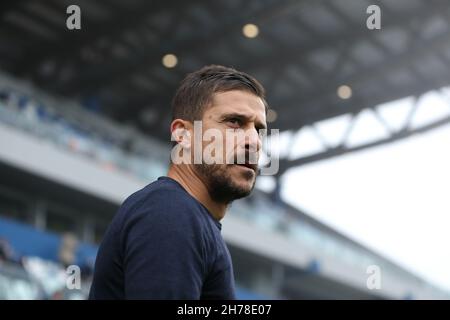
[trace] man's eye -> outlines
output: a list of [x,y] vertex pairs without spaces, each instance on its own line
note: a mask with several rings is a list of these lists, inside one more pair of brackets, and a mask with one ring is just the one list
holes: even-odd
[[240,119],[234,118],[230,119],[229,118],[228,123],[229,123],[235,126],[240,126],[242,124]]

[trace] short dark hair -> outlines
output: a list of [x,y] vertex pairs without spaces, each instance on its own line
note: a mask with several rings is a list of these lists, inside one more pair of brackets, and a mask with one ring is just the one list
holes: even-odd
[[265,91],[263,86],[253,77],[243,72],[227,67],[219,65],[209,65],[187,75],[180,84],[172,101],[172,120],[177,119],[181,119],[190,121],[201,120],[207,106],[209,106],[215,93],[236,90],[243,90],[254,94],[262,99],[267,111],[268,107],[265,97]]

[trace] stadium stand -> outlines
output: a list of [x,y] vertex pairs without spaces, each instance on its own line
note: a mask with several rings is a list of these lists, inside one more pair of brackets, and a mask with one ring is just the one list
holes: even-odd
[[[425,282],[379,255],[340,234],[280,200],[274,202],[271,196],[257,189],[251,197],[233,203],[230,218],[225,221],[224,236],[235,260],[240,298],[309,298],[320,297],[339,298],[354,297],[378,299],[391,297],[400,298],[429,296],[444,297],[446,293],[430,286]],[[168,153],[168,148],[152,140],[136,136],[136,140],[142,139],[141,148],[130,147],[123,142],[135,136],[109,120],[101,119],[105,127],[90,125],[89,121],[82,120],[99,116],[73,103],[70,115],[63,113],[64,108],[52,108],[52,102],[61,105],[65,103],[46,98],[37,90],[9,78],[4,77],[0,86],[0,128],[2,135],[3,145],[14,142],[15,148],[25,147],[27,138],[51,144],[51,153],[73,155],[83,163],[91,165],[108,176],[117,175],[131,183],[127,192],[103,194],[98,190],[89,195],[102,205],[107,204],[109,218],[126,195],[166,172],[167,159],[160,156]],[[77,247],[75,264],[82,266],[83,274],[88,274],[96,251],[96,246],[107,225],[108,218],[96,211],[96,206],[77,224],[76,211],[62,215],[53,199],[44,198],[41,204],[45,209],[44,222],[40,221],[38,209],[25,216],[19,210],[27,210],[29,204],[4,206],[9,201],[3,201],[2,215],[11,218],[0,218],[0,235],[6,239],[19,257],[20,275],[9,277],[10,271],[4,273],[3,277],[8,286],[18,286],[16,297],[71,298],[86,298],[86,284],[83,292],[76,293],[64,289],[62,280],[57,284],[48,284],[44,275],[49,272],[64,275],[63,265],[58,257],[63,235],[67,232],[72,232],[81,240]],[[371,264],[382,266],[395,285],[375,294],[361,286],[361,278],[366,276],[365,267]],[[13,199],[28,199],[33,198],[17,185],[13,186],[7,184],[20,179],[4,176],[1,194],[14,204]],[[58,182],[70,197],[78,189],[83,189],[83,185],[73,185],[68,189],[70,171],[82,174],[75,163],[65,163]],[[44,156],[43,161],[56,157],[42,146],[37,152]],[[9,173],[14,172],[0,151],[0,156]],[[24,274],[43,273],[28,279]],[[14,156],[14,150],[10,148],[7,157]],[[100,220],[104,223],[99,229],[95,226]],[[20,166],[15,163],[16,171],[24,171]],[[292,250],[299,251],[298,255],[291,255]],[[109,189],[116,187],[105,182]],[[39,179],[53,180],[47,176]],[[332,283],[335,291],[328,289]],[[301,280],[302,286],[294,285]],[[113,140],[110,136],[123,138]],[[97,236],[91,234],[97,229]],[[34,169],[30,165],[26,171]],[[8,214],[9,210],[18,214]],[[39,162],[40,169],[45,165]]]

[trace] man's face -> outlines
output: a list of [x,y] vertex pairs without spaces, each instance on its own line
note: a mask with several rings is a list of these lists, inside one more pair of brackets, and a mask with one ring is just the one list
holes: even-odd
[[[254,187],[258,170],[257,163],[261,147],[261,138],[258,130],[267,129],[265,105],[261,98],[249,92],[240,90],[234,90],[215,94],[211,106],[207,107],[203,115],[202,124],[203,134],[211,129],[222,132],[219,138],[223,141],[215,141],[224,147],[217,152],[223,152],[223,163],[207,164],[203,162],[194,166],[204,179],[209,191],[210,195],[215,201],[228,203],[236,199],[248,196]],[[203,151],[214,140],[202,142]]]

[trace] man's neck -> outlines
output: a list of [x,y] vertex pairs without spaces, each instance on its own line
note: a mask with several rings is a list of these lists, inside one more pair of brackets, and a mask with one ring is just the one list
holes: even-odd
[[227,204],[215,202],[211,198],[205,183],[193,169],[192,165],[181,164],[179,165],[171,165],[167,174],[167,176],[179,182],[188,193],[205,206],[217,221],[220,221],[225,215],[227,207]]

